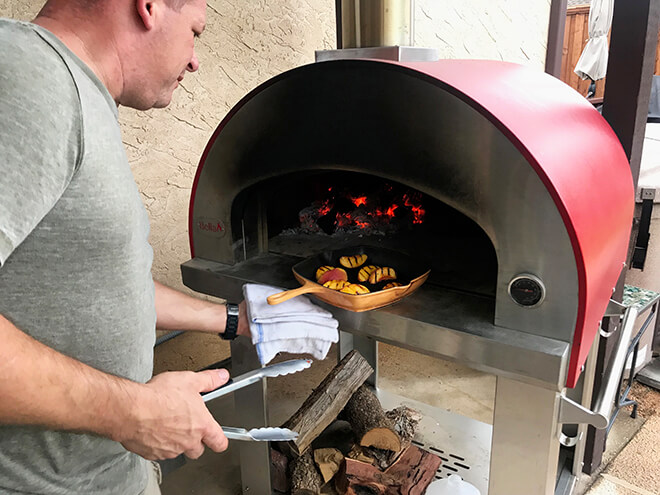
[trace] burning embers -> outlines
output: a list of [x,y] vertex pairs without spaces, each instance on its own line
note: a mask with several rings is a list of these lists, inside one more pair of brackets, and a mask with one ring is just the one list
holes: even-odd
[[299,212],[300,227],[293,233],[324,233],[330,235],[337,233],[345,233],[362,231],[366,234],[385,235],[412,228],[413,225],[423,223],[425,211],[422,205],[422,194],[418,192],[402,192],[386,183],[381,190],[369,193],[358,194],[336,187],[329,187],[324,192],[321,198]]

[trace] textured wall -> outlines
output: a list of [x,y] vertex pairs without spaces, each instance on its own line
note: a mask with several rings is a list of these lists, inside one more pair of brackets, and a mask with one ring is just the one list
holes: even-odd
[[[181,288],[179,265],[188,259],[187,216],[190,191],[199,158],[214,129],[233,105],[255,86],[281,72],[313,61],[314,50],[335,48],[334,0],[209,0],[207,29],[198,41],[197,51],[201,66],[198,74],[188,74],[167,109],[142,112],[120,108],[120,122],[129,160],[151,220],[151,242],[154,248],[154,278],[168,285]],[[417,0],[415,16],[415,45],[439,48],[442,58],[491,58],[523,63],[543,68],[550,0]],[[161,369],[187,367],[193,369],[220,359],[227,349],[216,337],[196,335],[179,338],[161,346],[174,354],[162,359]],[[43,0],[0,0],[0,16],[30,20],[39,10]],[[196,356],[194,350],[206,347],[212,351],[207,357]]]
[[442,58],[482,59],[503,60],[544,68],[551,0],[417,0],[415,18],[415,45],[438,48]]

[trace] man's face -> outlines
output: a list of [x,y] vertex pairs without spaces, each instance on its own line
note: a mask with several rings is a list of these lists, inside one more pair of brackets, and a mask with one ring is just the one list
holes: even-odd
[[156,18],[156,23],[146,42],[147,46],[139,53],[140,66],[135,68],[136,76],[133,97],[128,105],[140,109],[165,107],[170,103],[174,91],[187,72],[194,72],[198,69],[199,63],[195,53],[195,38],[201,34],[206,25],[206,0],[188,0],[178,11],[164,3],[160,3],[160,14]]

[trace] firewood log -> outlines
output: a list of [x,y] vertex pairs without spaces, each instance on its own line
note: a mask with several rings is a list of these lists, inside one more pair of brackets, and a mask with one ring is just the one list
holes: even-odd
[[333,422],[354,393],[366,380],[374,372],[368,362],[355,350],[347,354],[342,361],[338,364],[305,401],[302,405],[282,427],[291,429],[299,434],[296,440],[287,443],[291,455],[300,455],[309,447],[312,442],[329,424]]
[[325,448],[321,449],[317,449],[313,451],[313,458],[322,476],[324,483],[326,483],[333,478],[338,471],[341,464],[344,458],[343,454],[338,449],[332,448]]
[[323,483],[322,478],[315,466],[312,456],[311,450],[291,461],[291,495],[316,495],[320,494],[320,490]]
[[439,457],[412,445],[404,451],[394,464],[384,472],[373,465],[348,458],[345,459],[335,479],[335,487],[341,495],[358,495],[366,493],[373,495],[422,495],[432,480],[441,462]]
[[375,465],[376,461],[373,456],[369,455],[365,452],[366,448],[359,445],[354,445],[352,449],[350,450],[346,456],[351,459],[370,464]]
[[271,461],[272,483],[273,488],[276,492],[285,493],[289,492],[288,460],[288,458],[283,454],[276,450],[271,448],[270,451]]
[[433,479],[438,469],[442,462],[439,457],[414,445],[410,445],[386,471],[386,473],[394,478],[402,481],[400,487],[391,487],[386,493],[386,495],[423,495],[426,489]]
[[402,449],[407,447],[410,444],[416,433],[418,425],[422,417],[421,413],[406,406],[400,406],[385,413],[386,417],[392,422],[394,430],[400,437],[402,445]]
[[374,464],[382,470],[386,470],[411,443],[417,429],[418,424],[422,417],[419,412],[405,406],[401,406],[397,408],[384,413],[392,421],[394,430],[399,436],[401,440],[401,451],[397,452],[370,447],[357,446],[346,455],[351,458]]
[[339,494],[355,495],[365,493],[372,495],[382,495],[386,493],[387,487],[397,482],[397,481],[373,465],[353,459],[345,458],[335,479],[335,488]]
[[394,429],[393,423],[385,414],[377,397],[368,387],[363,385],[353,395],[342,412],[342,418],[350,423],[358,439],[358,443],[363,446],[398,452],[401,450],[401,441]]

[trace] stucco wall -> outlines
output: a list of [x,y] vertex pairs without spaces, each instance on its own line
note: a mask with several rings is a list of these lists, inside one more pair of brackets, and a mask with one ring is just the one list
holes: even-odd
[[544,68],[551,0],[442,0],[417,0],[415,18],[415,45],[437,48],[442,58],[483,59],[501,60]]
[[[334,0],[256,0],[248,2],[233,0],[209,0],[207,30],[198,41],[197,52],[201,64],[198,74],[188,74],[168,109],[143,112],[120,108],[120,122],[129,160],[151,220],[151,242],[154,249],[154,278],[168,285],[181,288],[179,265],[188,259],[187,216],[190,191],[199,158],[214,129],[231,107],[251,89],[278,73],[313,61],[315,49],[331,49],[335,47]],[[527,64],[543,69],[551,0],[417,0],[415,16],[415,45],[439,48],[442,58],[492,58]],[[193,369],[220,359],[227,348],[214,336],[188,336],[166,344],[177,354],[163,368],[188,367]],[[43,0],[0,0],[0,16],[27,20],[35,16]],[[211,347],[213,357],[201,358],[194,355],[194,349]]]

